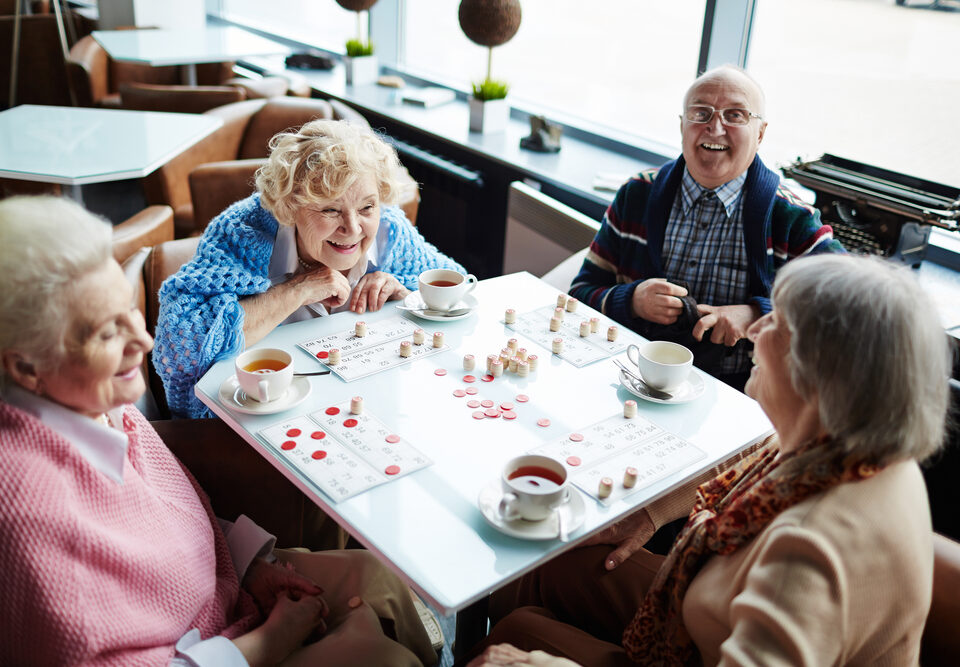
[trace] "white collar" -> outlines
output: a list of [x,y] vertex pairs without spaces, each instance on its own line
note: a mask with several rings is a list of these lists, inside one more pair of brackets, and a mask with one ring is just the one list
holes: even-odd
[[3,398],[6,402],[35,416],[45,425],[63,437],[96,469],[117,483],[122,485],[124,467],[129,440],[127,435],[122,429],[124,405],[107,412],[112,426],[107,426],[45,398],[33,394],[18,386],[10,385],[3,390]]

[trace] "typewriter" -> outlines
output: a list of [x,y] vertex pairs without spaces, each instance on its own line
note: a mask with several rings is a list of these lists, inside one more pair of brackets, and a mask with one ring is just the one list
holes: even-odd
[[885,170],[825,153],[819,159],[808,161],[799,160],[781,169],[785,176],[813,191],[816,196],[814,206],[820,211],[823,221],[833,227],[834,235],[849,252],[879,255],[917,268],[925,257],[931,228],[935,226],[952,231],[960,231],[960,189]]

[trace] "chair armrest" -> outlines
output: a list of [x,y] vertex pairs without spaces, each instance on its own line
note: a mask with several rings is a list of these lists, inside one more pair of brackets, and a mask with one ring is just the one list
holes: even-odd
[[934,534],[934,564],[933,591],[931,607],[924,631],[921,646],[921,664],[925,667],[956,665],[960,660],[960,598],[960,544],[940,534]]
[[255,189],[255,173],[268,160],[260,158],[226,161],[204,164],[197,167],[190,172],[189,179],[191,197],[194,207],[194,224],[197,230],[203,230],[213,218],[233,203],[249,196]]
[[121,264],[139,249],[145,247],[151,247],[174,238],[174,213],[171,207],[163,205],[155,205],[148,207],[121,223],[113,227],[112,247],[114,259]]
[[276,76],[270,76],[257,79],[238,77],[231,78],[224,81],[222,85],[233,86],[244,90],[246,99],[256,99],[287,95],[289,86],[287,81],[284,77]]

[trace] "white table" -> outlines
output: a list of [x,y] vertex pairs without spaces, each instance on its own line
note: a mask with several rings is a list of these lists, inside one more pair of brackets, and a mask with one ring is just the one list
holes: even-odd
[[114,60],[133,62],[155,66],[184,65],[185,84],[197,85],[196,64],[237,60],[246,57],[285,54],[289,49],[273,41],[233,26],[218,26],[193,29],[156,29],[93,31],[92,35]]
[[[555,302],[558,291],[529,274],[519,273],[480,282],[474,293],[481,305],[473,316],[456,322],[420,322],[428,333],[442,330],[451,350],[347,384],[334,375],[310,378],[313,390],[306,402],[286,413],[264,416],[231,413],[217,399],[219,385],[233,374],[232,359],[215,364],[196,386],[196,395],[304,492],[419,593],[445,614],[459,611],[595,533],[623,515],[678,486],[684,480],[756,442],[771,432],[771,425],[754,401],[705,375],[705,393],[693,403],[665,406],[639,400],[639,414],[698,446],[708,457],[608,508],[585,496],[587,520],[566,545],[558,541],[532,542],[506,536],[487,524],[477,507],[477,496],[511,457],[621,412],[624,400],[635,398],[619,385],[617,368],[607,359],[579,369],[513,333],[502,324],[504,309],[512,306],[519,314]],[[401,434],[435,462],[429,467],[335,504],[251,434],[288,416],[308,413],[356,395],[364,396],[365,409]],[[499,350],[511,336],[541,358],[540,369],[525,380],[508,374],[490,383],[477,382],[479,395],[501,402],[525,392],[532,400],[517,407],[520,417],[513,422],[502,419],[473,420],[462,399],[452,397],[452,390],[463,387],[462,357],[466,352],[477,356],[480,377],[486,355]],[[321,369],[296,343],[351,328],[361,316],[344,313],[278,328],[254,347],[278,347],[292,351],[298,371]],[[367,323],[398,314],[391,302],[379,313],[362,315]],[[621,336],[638,343],[643,339],[621,327]],[[535,423],[540,416],[550,418],[552,425],[543,429]],[[438,367],[450,371],[444,378],[433,374]],[[575,315],[588,316],[583,303]]]
[[50,106],[22,105],[0,112],[0,177],[39,182],[56,183],[70,186],[70,195],[82,203],[81,185],[136,178],[146,176],[221,126],[222,119],[201,115]]

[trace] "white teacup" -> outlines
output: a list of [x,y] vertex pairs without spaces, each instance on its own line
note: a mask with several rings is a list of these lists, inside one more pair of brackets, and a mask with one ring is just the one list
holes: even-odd
[[441,311],[450,310],[476,286],[477,279],[472,273],[465,276],[454,270],[440,269],[433,269],[421,273],[418,279],[421,297],[428,308]]
[[667,392],[672,391],[680,387],[689,376],[693,360],[693,353],[687,348],[679,344],[667,341],[650,341],[638,346],[632,344],[627,347],[627,357],[638,367],[639,373],[646,383],[655,389]]
[[540,455],[524,455],[510,460],[503,469],[501,480],[504,493],[498,508],[499,515],[506,521],[521,519],[529,521],[540,521],[547,518],[562,504],[567,501],[569,494],[566,469],[561,463],[549,457]]
[[280,349],[263,348],[249,350],[239,355],[235,361],[236,374],[239,385],[247,395],[261,403],[265,403],[279,399],[286,393],[293,379],[293,361],[290,354]]

